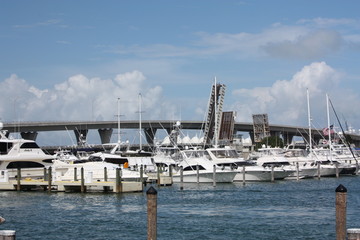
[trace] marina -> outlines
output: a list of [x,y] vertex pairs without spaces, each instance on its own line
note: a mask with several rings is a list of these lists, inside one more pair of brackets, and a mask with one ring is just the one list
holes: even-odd
[[335,190],[340,183],[348,188],[347,213],[347,228],[359,228],[360,214],[359,203],[360,180],[358,176],[349,176],[339,178],[305,179],[298,181],[288,180],[284,181],[251,183],[244,185],[240,183],[219,184],[215,187],[210,184],[185,183],[181,191],[179,183],[171,186],[161,187],[154,185],[148,185],[144,192],[119,194],[89,193],[70,193],[24,192],[10,191],[0,192],[2,215],[6,220],[0,228],[16,230],[17,239],[130,239],[145,239],[147,234],[146,199],[145,191],[151,186],[155,187],[158,192],[158,215],[157,233],[158,239],[300,239],[335,239]]

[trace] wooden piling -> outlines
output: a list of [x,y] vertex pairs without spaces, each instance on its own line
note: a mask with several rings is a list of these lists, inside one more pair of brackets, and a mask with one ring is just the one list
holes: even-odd
[[213,165],[213,187],[216,187],[216,165]]
[[15,240],[16,238],[16,232],[13,230],[0,230],[0,239],[3,240]]
[[169,176],[171,180],[171,184],[173,184],[173,180],[172,171],[172,165],[169,165],[168,170],[169,168]]
[[160,185],[160,174],[161,168],[159,164],[157,167],[157,184]]
[[104,181],[107,182],[108,181],[107,168],[108,167],[104,167]]
[[150,240],[156,240],[157,238],[157,193],[156,189],[151,186],[147,191],[146,193],[147,197],[147,239]]
[[140,182],[143,183],[144,182],[143,178],[144,168],[143,170],[143,165],[141,165],[140,168]]
[[82,166],[81,171],[81,191],[82,193],[86,192],[86,190],[84,180],[84,169]]
[[336,171],[336,177],[339,178],[339,168],[338,164],[339,166],[338,162],[335,163]]
[[318,171],[318,178],[320,181],[321,175],[321,163],[319,162],[317,163]]
[[47,170],[44,166],[43,172],[44,176],[44,181],[45,181],[49,180],[47,178]]
[[246,178],[245,165],[244,165],[242,169],[243,175],[243,185],[247,184],[246,183]]
[[48,192],[51,192],[52,180],[52,167],[49,167],[48,170]]
[[360,240],[360,228],[349,228],[351,229],[347,229],[347,240]]
[[272,163],[271,168],[271,182],[274,182],[275,181],[274,172],[274,166]]
[[199,177],[200,179],[199,174],[199,166],[197,163],[196,167],[197,179],[197,183],[201,182],[200,181]]
[[183,166],[181,166],[180,169],[180,190],[183,190],[184,189],[183,184]]
[[77,176],[77,169],[75,166],[74,171],[74,181],[78,181]]
[[346,204],[347,198],[347,190],[344,186],[340,184],[336,189],[336,240],[345,240],[346,238],[346,208],[347,202]]
[[21,189],[21,169],[19,168],[17,168],[17,191],[20,191]]
[[296,162],[296,169],[297,181],[299,181],[299,162]]
[[116,171],[116,191],[114,192],[118,193],[122,192],[121,179],[121,168],[117,168]]

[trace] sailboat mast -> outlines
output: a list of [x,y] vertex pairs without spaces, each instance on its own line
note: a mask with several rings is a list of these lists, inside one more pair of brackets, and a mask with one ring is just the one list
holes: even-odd
[[309,95],[309,91],[307,88],[307,103],[308,115],[308,119],[309,135],[309,144],[310,152],[312,152],[312,139],[311,124],[311,119],[310,104]]
[[327,111],[327,118],[328,124],[327,128],[328,128],[329,149],[330,161],[332,161],[332,152],[331,154],[332,147],[331,136],[330,121],[329,103],[329,97],[327,93],[326,95]]
[[118,128],[118,139],[119,151],[120,149],[120,144],[121,140],[120,131],[120,98],[117,98],[117,112]]
[[141,107],[142,101],[142,96],[140,92],[139,95],[139,150],[142,150],[142,137],[141,133],[142,129],[142,108],[141,110],[142,105]]
[[215,119],[215,124],[214,133],[215,143],[215,147],[219,146],[218,145],[218,138],[217,119],[218,110],[217,109],[217,83],[216,78],[215,76],[214,83],[214,107],[215,115],[214,113]]

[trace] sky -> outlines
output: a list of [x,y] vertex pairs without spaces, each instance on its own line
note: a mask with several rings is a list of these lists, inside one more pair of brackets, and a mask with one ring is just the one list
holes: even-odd
[[[308,127],[308,115],[306,91],[309,90],[309,102],[313,127],[321,128],[327,126],[327,93],[341,122],[359,130],[360,74],[359,62],[360,46],[360,2],[356,0],[337,1],[321,0],[272,0],[203,0],[193,1],[143,0],[121,1],[69,0],[57,1],[37,0],[33,1],[17,0],[10,1],[2,0],[0,11],[0,103],[0,118],[2,122],[116,120],[118,106],[123,120],[138,120],[139,93],[141,94],[142,120],[203,120],[207,109],[211,86],[216,78],[217,82],[227,85],[223,111],[236,111],[237,122],[252,122],[252,114],[268,114],[270,124],[280,124]],[[42,137],[42,141],[56,146],[67,140]],[[329,115],[332,124],[339,126],[333,112]]]

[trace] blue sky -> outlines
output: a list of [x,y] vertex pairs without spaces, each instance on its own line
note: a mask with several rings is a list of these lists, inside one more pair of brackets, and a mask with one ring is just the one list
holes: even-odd
[[4,121],[93,120],[113,120],[116,113],[117,97],[121,98],[121,113],[126,120],[137,119],[138,93],[142,94],[145,119],[203,120],[211,87],[215,77],[227,86],[224,111],[237,111],[237,121],[251,122],[253,114],[268,112],[270,123],[307,126],[306,89],[309,89],[314,127],[322,127],[327,124],[325,94],[328,93],[339,115],[353,127],[359,130],[360,71],[358,64],[360,49],[360,4],[357,0],[337,1],[262,1],[258,0],[226,1],[209,0],[187,1],[111,1],[15,1],[2,1],[0,12],[0,86],[4,93],[0,97],[0,117]]

